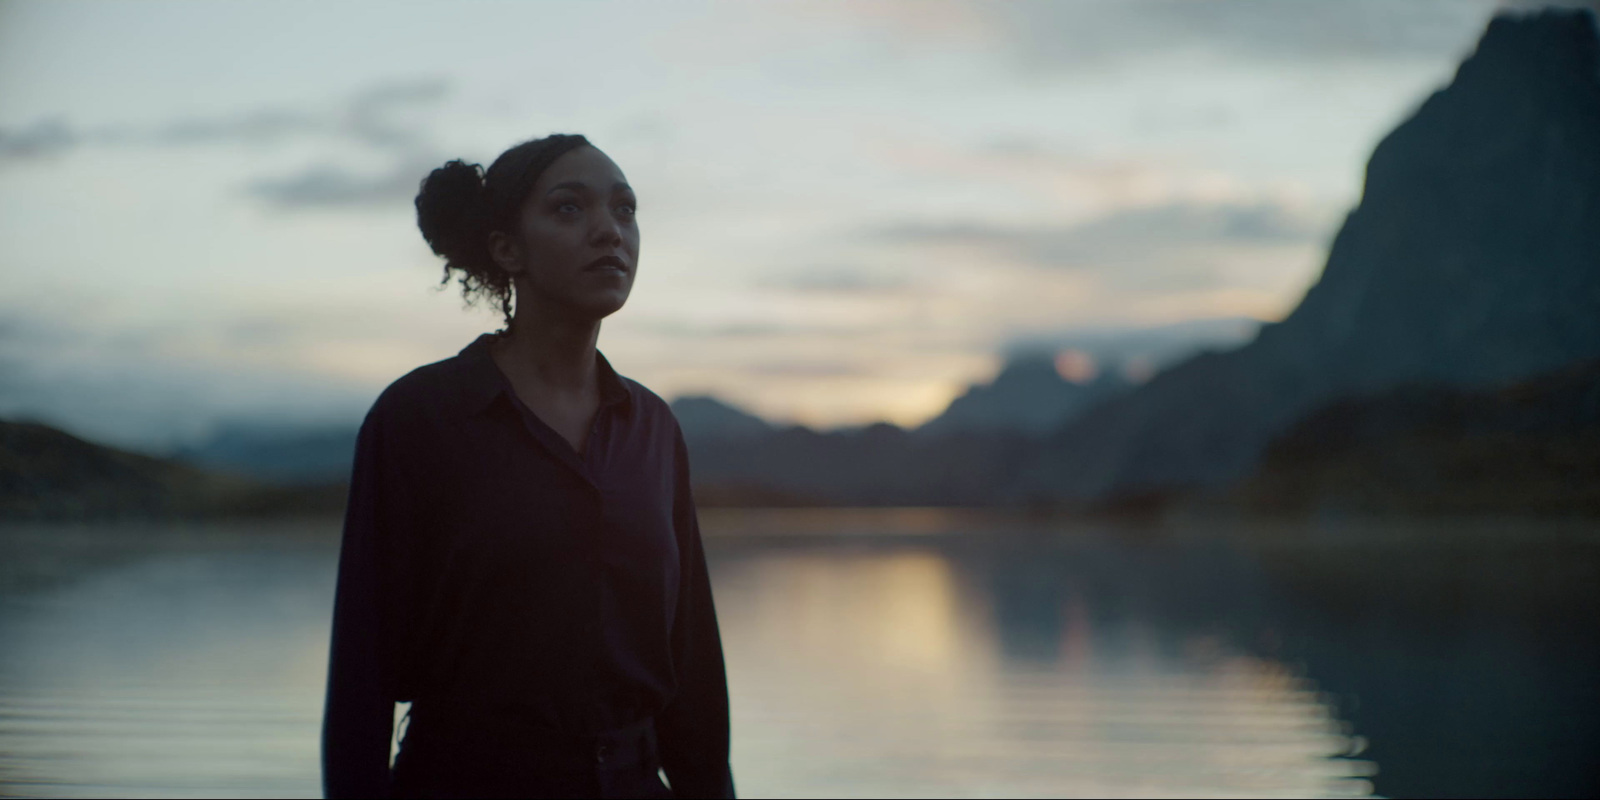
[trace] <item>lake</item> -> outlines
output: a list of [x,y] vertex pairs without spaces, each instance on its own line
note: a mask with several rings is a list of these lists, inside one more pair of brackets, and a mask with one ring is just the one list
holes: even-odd
[[[1106,524],[964,512],[905,510],[703,511],[702,518],[729,671],[735,777],[741,796],[1595,796],[1600,786],[1600,525],[1592,521],[1327,521],[1315,524]],[[173,525],[7,526],[0,541],[0,796],[317,796],[318,737],[338,534],[337,521]]]

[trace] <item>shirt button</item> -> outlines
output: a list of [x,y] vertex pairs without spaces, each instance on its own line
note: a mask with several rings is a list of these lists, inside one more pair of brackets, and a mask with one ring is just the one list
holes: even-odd
[[603,764],[605,763],[610,752],[610,746],[603,742],[597,745],[596,750],[596,763]]

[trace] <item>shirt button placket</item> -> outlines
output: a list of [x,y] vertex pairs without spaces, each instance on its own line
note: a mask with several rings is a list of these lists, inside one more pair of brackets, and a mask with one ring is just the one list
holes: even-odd
[[601,554],[606,526],[606,517],[602,502],[597,502],[594,514],[596,539],[589,543],[588,561],[593,581],[593,602],[590,607],[589,632],[598,638],[602,632],[604,611],[606,577],[603,558]]

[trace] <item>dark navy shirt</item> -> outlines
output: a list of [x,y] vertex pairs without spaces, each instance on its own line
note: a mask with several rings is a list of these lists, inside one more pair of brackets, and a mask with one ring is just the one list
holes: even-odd
[[488,353],[494,335],[484,334],[452,358],[419,368],[392,383],[377,399],[360,429],[341,548],[323,734],[324,787],[329,797],[387,795],[394,703],[466,708],[511,706],[559,732],[585,737],[653,717],[662,766],[676,796],[732,796],[727,692],[722,652],[690,486],[685,441],[666,402],[634,381],[621,377],[597,354],[602,402],[581,454],[522,403]]

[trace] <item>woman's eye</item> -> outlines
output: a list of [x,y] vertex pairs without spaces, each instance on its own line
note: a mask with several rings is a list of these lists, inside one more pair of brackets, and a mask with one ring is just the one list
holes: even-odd
[[617,211],[625,216],[633,216],[636,212],[636,208],[630,204],[623,204],[618,207]]
[[577,204],[572,202],[563,202],[558,205],[557,210],[560,213],[570,213],[578,211],[579,209]]

